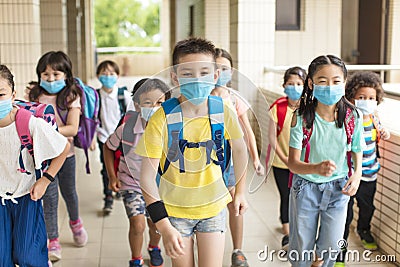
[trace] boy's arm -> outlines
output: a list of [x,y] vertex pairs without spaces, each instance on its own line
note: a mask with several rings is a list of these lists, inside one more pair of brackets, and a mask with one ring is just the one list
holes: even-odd
[[380,131],[381,136],[383,140],[388,140],[390,137],[390,131],[383,127],[382,127]]
[[[53,177],[55,177],[62,166],[70,149],[70,145],[67,141],[64,149],[61,153],[61,154],[56,157],[52,159],[49,167],[47,171],[47,173]],[[37,180],[30,190],[30,195],[32,200],[36,201],[42,198],[42,197],[46,191],[47,188],[51,181],[47,178],[43,176]]]
[[114,152],[108,147],[107,142],[103,145],[103,152],[104,162],[107,172],[109,179],[109,188],[115,192],[118,192],[120,187],[120,182],[116,175],[114,168],[114,159],[115,161]]
[[[157,171],[160,159],[154,158],[143,157],[142,161],[141,172],[140,186],[141,186],[143,196],[147,207],[156,202],[161,201],[158,191],[156,180]],[[184,254],[183,251],[184,243],[183,245],[183,240],[180,234],[171,224],[168,218],[169,217],[165,217],[155,223],[157,229],[163,238],[164,247],[167,255],[173,258],[179,257],[179,256]]]
[[234,169],[237,183],[236,182],[235,195],[233,201],[235,209],[235,214],[236,216],[244,214],[244,213],[248,207],[248,204],[245,198],[245,189],[247,170],[247,166],[248,158],[247,149],[243,138],[238,138],[240,139],[235,139],[231,140],[232,152]]

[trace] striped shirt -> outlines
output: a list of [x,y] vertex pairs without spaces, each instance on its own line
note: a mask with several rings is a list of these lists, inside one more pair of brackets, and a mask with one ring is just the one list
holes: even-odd
[[377,131],[374,126],[371,118],[367,121],[363,122],[364,131],[364,135],[366,147],[363,151],[362,168],[362,176],[361,180],[368,182],[375,181],[377,178],[377,174],[380,168],[380,165],[377,158],[376,149]]

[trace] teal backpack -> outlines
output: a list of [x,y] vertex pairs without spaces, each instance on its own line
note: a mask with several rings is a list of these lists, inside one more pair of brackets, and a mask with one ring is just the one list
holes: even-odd
[[[183,118],[180,104],[177,98],[172,98],[164,102],[162,106],[166,116],[168,132],[168,150],[163,169],[159,166],[158,170],[157,183],[159,184],[160,177],[168,170],[170,163],[178,161],[179,165],[180,173],[185,173],[184,158],[184,153],[185,149],[205,147],[207,160],[206,163],[207,165],[212,163],[220,166],[225,184],[227,185],[230,172],[231,148],[229,142],[224,137],[224,107],[222,98],[215,96],[209,96],[208,99],[209,115],[209,119],[211,130],[210,140],[199,142],[193,142],[183,139]],[[213,149],[215,151],[217,159],[216,160],[211,158],[211,153]]]

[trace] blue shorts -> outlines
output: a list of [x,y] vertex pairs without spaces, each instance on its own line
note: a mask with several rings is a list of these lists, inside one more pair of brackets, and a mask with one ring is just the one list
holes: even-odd
[[205,219],[188,219],[184,218],[168,217],[173,227],[177,229],[183,237],[187,237],[191,236],[196,232],[207,233],[220,232],[224,233],[226,230],[226,209],[223,209],[220,213],[213,217]]
[[229,175],[227,187],[230,188],[236,186],[236,179],[233,166],[231,166],[230,171],[230,175]]
[[127,216],[130,218],[134,216],[137,216],[142,214],[147,216],[146,207],[146,206],[143,195],[140,193],[133,190],[121,190],[120,192],[123,199],[124,204]]
[[[0,267],[8,267],[17,265],[22,266],[48,267],[48,260],[47,237],[42,205],[42,201],[35,201],[31,200],[30,195],[26,195],[15,199],[19,204],[14,203],[10,200],[0,198],[0,255]],[[1,203],[4,199],[4,206]]]

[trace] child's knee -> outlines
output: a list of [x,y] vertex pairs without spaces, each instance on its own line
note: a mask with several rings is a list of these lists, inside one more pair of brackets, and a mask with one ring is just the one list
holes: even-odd
[[145,221],[143,217],[144,216],[138,215],[140,216],[133,216],[129,219],[130,225],[130,231],[134,233],[135,234],[140,234],[144,233],[145,227]]

